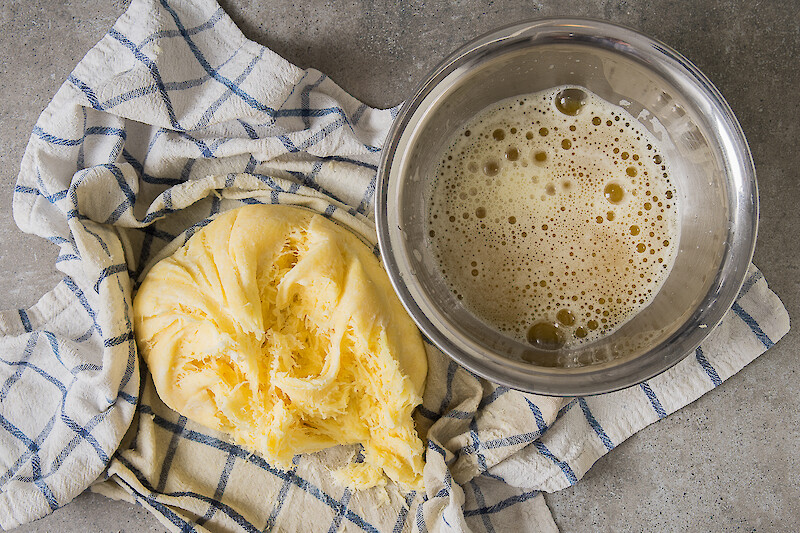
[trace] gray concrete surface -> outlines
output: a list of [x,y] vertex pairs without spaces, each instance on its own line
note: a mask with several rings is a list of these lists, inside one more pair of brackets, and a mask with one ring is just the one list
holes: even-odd
[[[762,206],[761,226],[755,261],[795,318],[800,316],[800,298],[798,270],[800,221],[800,152],[796,147],[800,132],[800,18],[796,1],[711,0],[703,3],[687,0],[635,2],[612,0],[405,2],[356,1],[352,2],[225,0],[221,4],[248,36],[297,64],[321,69],[355,96],[374,106],[392,106],[408,95],[414,84],[452,49],[491,27],[530,17],[563,15],[596,17],[628,25],[671,44],[698,65],[720,89],[739,118],[750,143],[759,176]],[[605,531],[800,531],[800,395],[798,351],[800,328],[795,328],[775,347],[720,387],[686,408],[634,436],[596,464],[576,487],[546,496],[557,523],[564,532]],[[11,195],[22,153],[35,120],[75,64],[123,11],[126,2],[15,0],[0,3],[0,269],[0,307],[9,308],[30,306],[60,279],[53,268],[56,248],[41,239],[19,233],[11,217]],[[48,517],[17,529],[20,533],[54,531],[159,531],[163,529],[143,508],[86,493]]]

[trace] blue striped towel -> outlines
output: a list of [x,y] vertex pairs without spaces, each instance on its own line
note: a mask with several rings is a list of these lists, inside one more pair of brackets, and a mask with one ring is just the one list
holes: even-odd
[[404,492],[394,485],[354,493],[336,484],[330,472],[359,453],[358,447],[339,447],[315,454],[296,456],[290,469],[283,469],[168,409],[157,397],[147,370],[139,363],[131,329],[131,294],[151,264],[170,253],[218,213],[248,203],[298,204],[325,214],[374,245],[373,200],[380,147],[397,109],[376,111],[355,100],[317,70],[301,70],[243,36],[214,0],[134,0],[125,14],[79,64],[37,122],[23,160],[13,201],[14,217],[22,230],[40,235],[61,247],[56,263],[64,280],[30,309],[0,313],[0,525],[7,529],[44,515],[65,504],[90,485],[100,493],[142,504],[173,531],[354,530],[377,531],[554,531],[555,525],[540,493],[574,485],[598,458],[640,429],[677,410],[723,382],[777,341],[790,328],[786,311],[754,266],[734,307],[701,348],[666,373],[630,389],[591,398],[557,399],[521,393],[481,380],[429,346],[430,376],[417,424],[428,440],[424,492]]

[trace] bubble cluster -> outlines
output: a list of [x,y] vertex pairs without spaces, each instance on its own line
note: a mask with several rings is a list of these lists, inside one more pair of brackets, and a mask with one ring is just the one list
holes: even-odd
[[504,100],[485,109],[462,128],[443,154],[429,197],[427,221],[431,246],[450,290],[471,312],[504,333],[545,350],[591,342],[615,330],[651,302],[672,267],[679,239],[677,193],[671,182],[669,166],[657,140],[625,110],[577,87],[560,87],[543,92]]

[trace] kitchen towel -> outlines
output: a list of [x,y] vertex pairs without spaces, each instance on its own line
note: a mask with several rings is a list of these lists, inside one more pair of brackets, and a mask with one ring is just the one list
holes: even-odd
[[425,491],[405,492],[393,484],[355,493],[337,484],[330,472],[360,454],[357,446],[333,448],[316,454],[296,456],[290,469],[281,468],[170,410],[159,400],[145,366],[138,360],[131,324],[131,296],[150,265],[171,252],[218,213],[249,203],[294,204],[323,213],[374,246],[376,239],[372,212],[379,151],[397,109],[374,110],[350,97],[321,72],[297,68],[264,47],[247,40],[214,0],[135,0],[110,31],[79,63],[37,122],[26,150],[13,200],[14,218],[21,229],[45,237],[61,248],[55,264],[64,280],[30,309],[2,312],[0,321],[0,526],[7,528],[36,519],[65,504],[91,484],[97,492],[145,505],[172,531],[332,531],[341,529],[375,531],[552,531],[556,529],[541,493],[574,485],[598,458],[640,429],[664,417],[717,386],[775,343],[789,329],[788,313],[753,266],[737,302],[704,344],[675,367],[639,386],[596,397],[562,399],[525,394],[479,379],[428,345],[430,374],[416,423],[427,436]]

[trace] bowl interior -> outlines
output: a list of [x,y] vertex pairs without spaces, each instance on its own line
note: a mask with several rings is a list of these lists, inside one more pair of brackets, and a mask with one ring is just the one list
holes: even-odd
[[[737,123],[717,91],[690,63],[672,51],[629,30],[599,23],[577,24],[551,21],[500,31],[453,55],[424,85],[399,116],[382,168],[381,202],[386,210],[377,214],[384,260],[401,298],[426,335],[465,366],[490,379],[520,389],[549,394],[584,394],[604,392],[635,384],[666,369],[695,348],[734,300],[752,255],[757,207],[752,161]],[[454,133],[469,119],[492,103],[517,95],[532,93],[562,85],[582,86],[609,102],[624,107],[661,142],[673,167],[671,178],[677,190],[681,230],[678,253],[672,271],[652,303],[614,333],[594,342],[569,349],[579,361],[608,361],[583,367],[564,369],[540,367],[523,361],[543,355],[534,348],[502,334],[472,315],[450,292],[438,268],[425,228],[432,181],[440,156]]]

